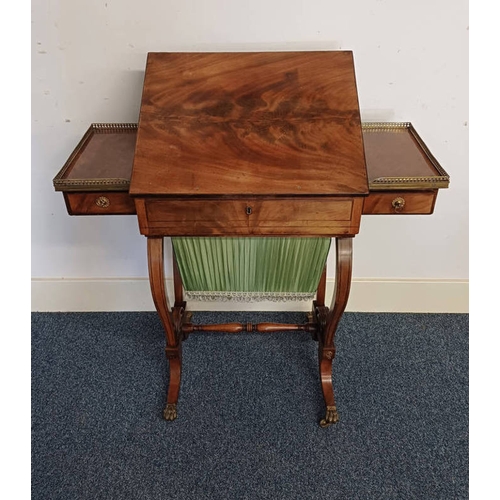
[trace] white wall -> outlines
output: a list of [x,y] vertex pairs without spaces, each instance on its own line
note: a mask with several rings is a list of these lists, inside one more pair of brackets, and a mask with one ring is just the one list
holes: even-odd
[[460,299],[465,305],[468,274],[468,17],[466,0],[370,0],[349,2],[344,0],[231,0],[71,0],[34,0],[32,7],[32,261],[33,290],[32,305],[33,310],[55,310],[73,307],[58,302],[58,293],[47,292],[63,280],[82,279],[91,284],[81,294],[90,293],[95,279],[147,277],[145,237],[139,235],[135,217],[68,217],[62,195],[53,191],[52,180],[91,122],[137,122],[145,60],[147,51],[205,51],[346,49],[354,51],[360,105],[363,120],[411,121],[434,155],[451,176],[450,189],[440,191],[433,216],[364,216],[360,234],[355,239],[354,279],[358,281],[435,282],[460,285]]

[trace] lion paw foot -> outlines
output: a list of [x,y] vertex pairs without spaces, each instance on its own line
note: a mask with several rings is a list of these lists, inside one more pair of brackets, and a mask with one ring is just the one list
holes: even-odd
[[166,408],[164,410],[163,415],[164,419],[168,421],[172,421],[176,419],[177,417],[177,405],[175,404],[167,404]]
[[335,424],[339,421],[339,417],[335,406],[327,406],[325,418],[321,419],[320,423],[319,423],[322,428],[325,428],[333,424]]

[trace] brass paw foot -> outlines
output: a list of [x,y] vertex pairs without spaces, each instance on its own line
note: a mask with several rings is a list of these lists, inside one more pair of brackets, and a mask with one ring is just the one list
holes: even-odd
[[325,428],[331,425],[331,424],[335,424],[339,421],[339,417],[335,406],[327,406],[325,418],[321,419],[320,423],[318,424],[323,428]]
[[177,417],[177,409],[176,404],[167,404],[166,408],[164,410],[163,415],[164,419],[168,421],[172,421],[176,419]]

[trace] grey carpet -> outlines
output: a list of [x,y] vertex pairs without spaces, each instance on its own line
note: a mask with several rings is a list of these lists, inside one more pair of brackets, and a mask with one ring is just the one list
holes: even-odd
[[[316,344],[307,334],[192,334],[183,347],[184,368],[177,420],[169,423],[161,419],[167,378],[163,332],[156,313],[32,313],[32,499],[348,499],[468,499],[468,315],[346,313],[340,322],[333,373],[340,423],[324,430],[317,426],[324,410],[317,369]],[[249,321],[303,322],[303,313],[194,313],[194,322]]]

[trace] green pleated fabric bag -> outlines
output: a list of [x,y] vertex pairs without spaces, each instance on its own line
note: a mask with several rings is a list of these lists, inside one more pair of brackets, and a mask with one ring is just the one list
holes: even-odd
[[299,237],[295,238],[275,237],[176,237],[171,240],[187,297],[209,300],[287,300],[310,299],[314,297],[329,251],[331,239]]

